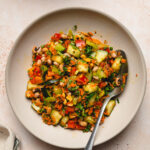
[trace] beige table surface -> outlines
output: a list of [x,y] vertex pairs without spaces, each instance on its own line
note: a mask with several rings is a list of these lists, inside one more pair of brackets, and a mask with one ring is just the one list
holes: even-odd
[[150,74],[150,0],[0,0],[0,121],[1,121],[9,125],[20,138],[21,142],[21,150],[56,150],[61,149],[47,144],[41,141],[30,134],[20,123],[17,119],[12,110],[9,104],[6,94],[4,77],[6,61],[13,44],[18,36],[27,25],[40,16],[56,9],[67,7],[75,6],[86,7],[90,7],[107,13],[114,17],[125,25],[131,32],[135,36],[141,47],[146,61],[147,67],[148,81],[146,94],[142,106],[138,112],[136,116],[127,128],[119,135],[113,139],[106,143],[98,146],[93,149],[98,150],[150,150],[150,92],[149,90],[150,86],[150,82],[149,78]]

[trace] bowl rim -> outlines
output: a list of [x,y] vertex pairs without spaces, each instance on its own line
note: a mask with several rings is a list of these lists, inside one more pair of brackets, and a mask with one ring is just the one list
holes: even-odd
[[43,139],[30,130],[27,126],[24,125],[13,108],[10,98],[10,94],[8,91],[8,72],[11,60],[13,53],[15,50],[15,48],[20,40],[26,32],[31,27],[36,23],[42,19],[43,19],[50,15],[61,12],[66,11],[80,10],[87,11],[99,14],[111,20],[119,26],[126,32],[133,42],[137,49],[137,50],[139,53],[142,65],[144,72],[143,71],[144,88],[143,88],[141,96],[142,96],[139,105],[135,111],[131,116],[129,120],[120,131],[116,132],[117,133],[113,135],[99,143],[94,144],[94,146],[96,146],[104,143],[112,139],[121,133],[131,122],[137,113],[144,99],[145,94],[146,90],[147,80],[147,74],[146,65],[142,51],[138,43],[135,38],[127,28],[120,22],[116,19],[110,15],[96,8],[80,7],[68,7],[66,8],[59,8],[55,10],[53,10],[44,14],[30,22],[22,31],[17,38],[11,50],[7,59],[7,62],[5,70],[5,82],[6,94],[8,98],[9,103],[16,117],[26,130],[40,140],[46,143],[60,148],[73,149],[77,149],[84,148],[83,146],[71,147],[66,146],[62,145],[56,145],[44,139]]

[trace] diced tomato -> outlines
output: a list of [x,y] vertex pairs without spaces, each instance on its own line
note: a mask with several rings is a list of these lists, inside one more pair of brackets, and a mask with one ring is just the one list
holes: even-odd
[[35,76],[39,76],[41,72],[40,67],[35,67],[33,71],[33,75]]
[[55,33],[54,36],[51,37],[51,39],[56,41],[60,40],[61,36],[61,34],[59,33]]
[[74,75],[77,69],[75,68],[77,67],[72,67],[71,74],[72,75]]
[[104,88],[107,84],[107,82],[100,82],[98,86],[101,88]]
[[40,58],[41,60],[41,56],[39,55],[37,55],[35,61],[39,60]]
[[88,80],[86,76],[84,75],[79,75],[81,76],[77,77],[77,82],[79,85],[83,85],[87,84]]
[[108,48],[105,50],[109,53],[110,53],[110,49]]
[[102,107],[103,103],[100,101],[97,102],[93,105],[97,106]]
[[34,77],[33,76],[31,80],[30,78],[30,82],[33,84],[37,83],[36,82]]
[[73,120],[69,120],[68,123],[68,128],[73,129],[77,128],[76,127],[76,122]]
[[85,47],[86,44],[84,40],[76,40],[75,42],[77,47]]

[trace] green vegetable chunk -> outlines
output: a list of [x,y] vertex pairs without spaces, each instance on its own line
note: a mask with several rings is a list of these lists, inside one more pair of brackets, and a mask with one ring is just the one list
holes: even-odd
[[91,117],[93,116],[88,116],[83,119],[90,124],[94,124],[95,122],[95,120]]
[[89,83],[83,87],[86,92],[91,93],[96,91],[98,87],[96,83],[92,82],[90,83]]
[[57,125],[62,117],[62,115],[58,112],[60,111],[54,110],[53,109],[50,115],[51,118],[55,126],[56,125]]
[[106,107],[105,112],[106,115],[109,116],[114,108],[116,104],[116,101],[114,100],[110,100]]
[[89,107],[94,105],[96,97],[96,93],[95,95],[91,97],[89,101],[87,106]]
[[92,42],[93,41],[86,40],[86,44],[92,47],[94,48],[92,49],[98,49],[98,45]]
[[56,98],[54,97],[48,97],[44,98],[44,101],[47,103],[55,102],[56,100]]
[[56,86],[53,87],[53,92],[56,94],[62,94],[62,92],[61,88],[60,88]]
[[57,55],[54,56],[53,54],[52,59],[52,60],[60,64],[63,62],[63,58],[61,56]]
[[58,43],[55,47],[56,50],[61,52],[65,50],[65,48],[62,44]]
[[96,52],[96,56],[95,57],[97,61],[97,63],[101,63],[108,55],[108,52],[107,51],[99,50]]
[[79,60],[77,66],[77,67],[78,72],[84,72],[84,73],[88,72],[88,64],[87,63],[82,61],[83,60]]
[[67,51],[68,53],[78,58],[80,55],[80,50],[75,47],[76,46],[69,45]]
[[112,65],[112,69],[116,70],[114,71],[119,71],[121,66],[121,57],[117,57],[114,61],[114,63]]
[[64,116],[61,120],[60,125],[64,127],[65,127],[69,119],[69,117],[68,116]]
[[96,72],[93,72],[93,76],[95,76],[99,78],[99,79],[106,78],[107,77],[102,69],[103,68],[99,68]]

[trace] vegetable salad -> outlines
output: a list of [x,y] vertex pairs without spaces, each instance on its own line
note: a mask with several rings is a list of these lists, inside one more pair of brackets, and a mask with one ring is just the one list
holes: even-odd
[[[55,33],[47,43],[38,47],[33,47],[32,52],[32,59],[33,63],[31,68],[28,71],[29,79],[26,93],[26,97],[31,100],[32,108],[39,114],[40,114],[44,122],[49,125],[60,125],[65,128],[80,130],[87,132],[92,130],[95,124],[97,119],[104,100],[108,95],[115,87],[119,86],[123,89],[125,85],[127,74],[123,74],[121,83],[118,77],[121,65],[127,61],[122,58],[121,54],[113,49],[113,48],[106,44],[106,40],[103,44],[100,40],[93,38],[93,33],[75,32],[74,34],[71,30],[66,34],[62,33]],[[116,104],[116,100],[111,100],[108,104],[101,122],[103,124],[105,117],[109,116]]]

